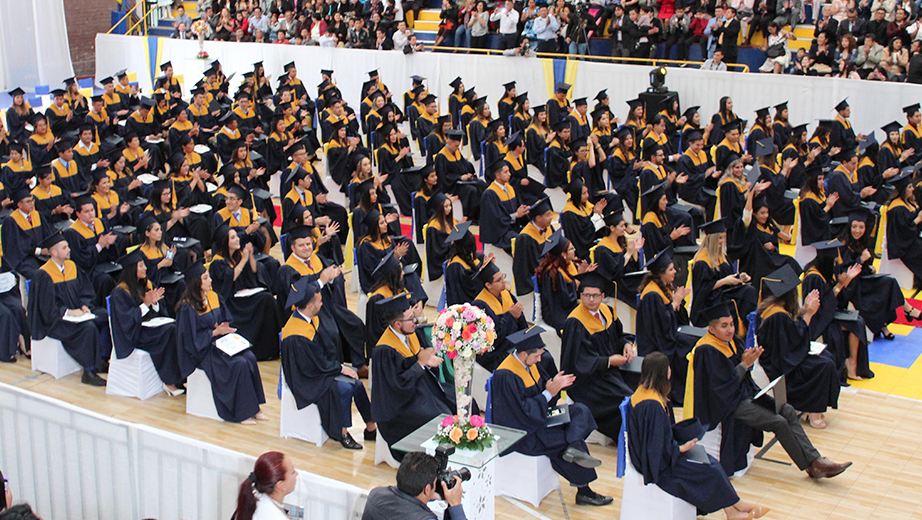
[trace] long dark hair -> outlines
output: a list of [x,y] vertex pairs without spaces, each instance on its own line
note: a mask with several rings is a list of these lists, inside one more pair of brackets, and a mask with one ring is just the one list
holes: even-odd
[[162,206],[161,198],[162,194],[165,189],[172,189],[170,183],[165,182],[163,183],[155,183],[152,188],[149,199],[150,206],[154,209],[161,212],[168,212],[173,210],[172,206],[166,207]]
[[732,113],[732,111],[728,110],[727,105],[731,98],[728,96],[722,96],[719,101],[719,112],[723,119],[726,119],[728,123],[730,119],[729,117]]
[[669,360],[667,356],[661,352],[657,351],[651,353],[644,357],[641,367],[641,372],[639,385],[647,389],[656,391],[664,400],[667,400],[671,390],[671,386],[669,376]]
[[276,483],[285,479],[285,470],[283,464],[284,454],[273,451],[262,454],[257,459],[252,473],[244,480],[239,489],[237,501],[237,507],[232,520],[251,520],[256,509],[257,502],[254,491],[264,494],[271,494],[275,489]]
[[807,175],[804,183],[800,190],[799,195],[800,199],[803,200],[807,194],[812,193],[819,197],[822,193],[820,186],[819,179],[819,175]]
[[758,306],[758,314],[760,315],[767,309],[774,305],[779,305],[787,311],[790,315],[796,319],[801,314],[801,308],[797,296],[797,291],[795,287],[781,296],[768,295]]
[[201,276],[197,276],[190,279],[188,278],[185,279],[186,287],[179,302],[177,302],[176,308],[177,312],[181,307],[183,303],[188,303],[195,311],[200,313],[206,310],[205,300],[202,294],[202,281]]
[[[543,259],[535,271],[536,278],[540,280],[545,272],[557,273],[558,269],[567,272],[567,268],[568,264],[562,254],[548,253]],[[558,291],[558,278],[552,275],[551,280],[552,291]],[[563,250],[566,251],[570,248],[570,241],[566,239],[562,239]]]
[[476,251],[476,242],[472,233],[467,233],[460,239],[452,243],[449,249],[448,256],[449,260],[457,256],[472,268],[473,268],[477,260]]
[[908,205],[916,205],[914,194],[907,196],[906,194],[907,190],[912,183],[910,183],[900,188],[894,189],[890,195],[887,204],[888,206],[895,200],[899,198],[904,200]]
[[[144,294],[148,290],[147,279],[139,279],[137,275],[137,262],[131,266],[122,269],[120,277],[120,283],[138,304],[142,303]],[[143,259],[139,263],[144,261]]]
[[815,268],[823,277],[829,285],[835,285],[835,258],[830,255],[818,255],[815,259],[804,266],[804,273],[806,274],[810,269]]
[[674,284],[667,284],[663,281],[662,276],[670,266],[675,264],[671,262],[664,267],[658,270],[647,273],[642,280],[638,287],[638,291],[642,292],[649,283],[653,283],[658,286],[667,298],[671,298],[674,290],[675,289]]
[[865,231],[862,237],[856,240],[852,236],[851,231],[851,227],[854,220],[849,219],[848,225],[845,228],[840,238],[848,250],[854,254],[860,255],[863,250],[874,251],[875,245],[871,239],[871,222],[865,222]]
[[216,231],[215,244],[215,249],[214,253],[223,257],[227,262],[233,266],[237,264],[242,259],[242,247],[231,253],[229,247],[229,236],[230,232],[235,231],[228,226],[222,226]]
[[406,288],[405,281],[402,270],[402,267],[398,267],[378,278],[374,283],[371,288],[372,293],[383,287],[387,287],[392,293],[394,295],[404,292]]

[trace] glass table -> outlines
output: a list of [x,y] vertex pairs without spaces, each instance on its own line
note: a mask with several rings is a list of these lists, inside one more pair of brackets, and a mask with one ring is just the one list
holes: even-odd
[[[471,520],[485,520],[494,518],[495,489],[494,484],[494,465],[495,459],[509,449],[526,435],[525,431],[492,424],[488,424],[497,438],[491,447],[481,451],[456,448],[455,452],[449,457],[449,466],[458,465],[468,468],[471,473],[471,480],[463,483],[464,494],[462,502],[467,517]],[[433,438],[440,424],[447,414],[443,414],[434,418],[390,447],[401,452],[424,451],[433,456],[438,445]],[[429,503],[430,508],[440,515],[446,506],[443,501]]]

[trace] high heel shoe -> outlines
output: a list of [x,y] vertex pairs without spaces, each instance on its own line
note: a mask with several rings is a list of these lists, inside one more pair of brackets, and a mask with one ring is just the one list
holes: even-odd
[[[914,316],[911,311],[907,312],[904,308],[904,315],[907,322],[918,321],[922,321],[922,311],[919,312],[919,315]],[[918,311],[918,309],[913,308],[913,311]]]
[[181,388],[177,388],[174,390],[169,389],[164,383],[162,386],[163,391],[170,397],[176,397],[184,394],[186,389]]
[[881,335],[881,337],[885,340],[891,341],[895,339],[895,334],[889,331],[888,330],[885,334],[882,330]]

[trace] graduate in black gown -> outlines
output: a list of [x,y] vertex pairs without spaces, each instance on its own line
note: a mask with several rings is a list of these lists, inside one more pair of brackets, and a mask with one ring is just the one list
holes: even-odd
[[374,349],[378,341],[389,325],[379,311],[376,303],[381,300],[405,293],[410,295],[412,306],[415,310],[417,317],[422,315],[422,308],[426,298],[420,299],[421,286],[415,272],[411,267],[404,267],[391,252],[383,258],[372,274],[374,282],[366,304],[365,325],[365,337],[367,358],[371,358]]
[[305,226],[298,226],[291,229],[288,235],[289,254],[285,263],[279,270],[277,290],[280,316],[282,320],[287,320],[291,313],[291,307],[287,302],[291,286],[303,277],[312,281],[319,280],[322,287],[320,291],[323,301],[323,306],[319,311],[319,315],[322,319],[322,329],[326,340],[340,351],[339,359],[347,359],[361,376],[367,377],[364,326],[360,318],[348,308],[345,293],[345,282],[339,265],[324,257],[316,245],[318,239],[312,228]]
[[485,262],[494,259],[491,252],[486,257],[477,251],[477,245],[474,235],[468,231],[469,223],[463,223],[458,225],[455,231],[446,237],[446,243],[448,244],[447,261],[445,272],[445,305],[450,306],[470,302],[479,294],[480,285],[475,279]]
[[115,285],[115,280],[112,275],[99,269],[118,259],[127,244],[127,239],[119,240],[102,219],[97,218],[93,199],[85,194],[74,199],[75,213],[76,220],[63,233],[71,249],[70,257],[81,271],[90,279],[97,295],[95,302],[96,306],[102,306],[106,295],[110,294]]
[[[694,235],[690,227],[673,221],[668,206],[668,197],[665,187],[667,183],[663,182],[652,187],[642,194],[641,203],[645,209],[642,217],[641,234],[644,239],[645,255],[653,255],[670,247],[676,248],[681,247],[690,248],[694,241]],[[687,262],[689,255],[687,252],[677,253],[678,259],[676,263],[679,271],[678,282],[682,286],[688,278],[689,274],[687,268],[683,268],[683,262]]]
[[16,274],[5,271],[1,276],[14,276],[14,286],[5,292],[0,293],[0,362],[9,363],[15,363],[17,353],[21,353],[28,358],[31,354],[31,330],[30,321],[26,314],[26,310],[23,305],[19,284],[20,279]]
[[595,205],[590,202],[590,189],[580,180],[574,178],[567,187],[569,199],[560,215],[560,222],[564,234],[573,244],[576,250],[576,256],[581,259],[589,261],[590,257],[590,250],[600,236],[600,231],[605,227],[602,215],[608,200],[602,197]]
[[[252,344],[254,354],[258,360],[278,359],[279,355],[279,343],[278,334],[282,328],[276,303],[271,293],[272,283],[264,266],[256,260],[253,244],[242,245],[240,238],[235,230],[226,226],[222,226],[215,231],[216,238],[209,270],[214,283],[215,292],[223,299],[230,313],[235,316],[234,325],[241,335]],[[246,295],[237,295],[242,291],[247,291]]]
[[[839,271],[854,265],[862,266],[860,274],[849,286],[846,296],[863,319],[874,336],[890,340],[894,339],[894,335],[887,326],[897,320],[896,310],[901,309],[908,322],[919,318],[920,312],[912,307],[906,300],[897,281],[894,277],[878,273],[873,265],[874,257],[872,253],[874,247],[873,240],[870,236],[871,228],[874,218],[868,209],[861,208],[848,216],[849,223],[842,238],[845,246],[841,251]],[[906,181],[901,179],[898,183]]]
[[615,133],[615,137],[619,139],[619,143],[605,162],[605,167],[608,171],[612,189],[617,192],[634,216],[633,221],[640,222],[639,205],[638,171],[646,164],[635,155],[634,132],[632,127],[624,125]]
[[570,125],[568,121],[564,120],[549,123],[550,129],[555,135],[553,139],[547,146],[545,152],[546,159],[545,184],[548,188],[555,188],[564,186],[568,183],[573,152],[570,147]]
[[590,267],[586,262],[575,257],[575,249],[571,242],[563,236],[562,232],[558,230],[544,244],[542,261],[535,270],[535,277],[540,290],[541,316],[545,324],[559,335],[569,315],[579,303],[577,275],[586,272]]
[[11,199],[16,206],[16,210],[4,218],[1,232],[2,236],[3,252],[2,259],[4,270],[14,271],[27,279],[31,279],[42,264],[39,255],[41,251],[40,243],[52,234],[53,228],[35,209],[34,197],[25,187],[12,193]]
[[[28,302],[28,312],[33,340],[39,340],[48,337],[59,340],[65,350],[84,370],[81,382],[94,386],[105,386],[107,382],[97,375],[97,369],[104,369],[103,356],[107,356],[110,346],[108,319],[105,309],[91,307],[96,298],[91,283],[69,258],[70,252],[69,246],[61,233],[56,232],[44,240],[41,244],[51,258],[36,271],[31,281]],[[64,319],[65,316],[77,318],[89,313],[96,317],[87,321],[75,322]]]
[[352,426],[352,405],[353,400],[366,425],[364,436],[365,440],[374,440],[376,426],[371,420],[371,409],[368,395],[355,370],[342,364],[341,350],[324,332],[320,325],[321,318],[319,312],[323,304],[318,281],[303,277],[293,284],[287,298],[286,305],[296,308],[282,330],[281,350],[282,354],[282,372],[299,410],[316,403],[319,411],[322,426],[330,437],[340,442],[344,448],[354,450],[363,448],[352,437],[347,428]]
[[406,237],[392,237],[388,235],[388,224],[384,215],[375,209],[371,209],[363,218],[363,223],[367,232],[356,248],[356,260],[361,290],[366,293],[370,293],[374,280],[372,273],[386,255],[392,251],[404,266],[415,265],[415,271],[419,272],[419,260],[415,248]]
[[590,455],[585,440],[597,425],[587,407],[577,402],[569,405],[570,422],[557,426],[548,426],[548,411],[557,405],[559,391],[572,387],[577,376],[561,371],[552,377],[538,366],[545,349],[541,337],[542,327],[534,326],[507,336],[507,341],[514,350],[500,363],[491,380],[490,395],[492,410],[492,421],[497,424],[526,431],[527,435],[515,444],[514,450],[529,456],[548,456],[554,470],[577,488],[576,501],[578,505],[604,506],[612,503],[612,498],[595,493],[588,485],[597,479],[595,468],[602,463]]
[[864,136],[856,134],[848,118],[850,117],[850,106],[845,98],[834,107],[838,114],[832,122],[830,136],[830,146],[841,149],[840,154],[833,154],[832,159],[841,162],[845,159],[841,154],[853,149],[857,146],[857,139]]
[[[721,426],[720,463],[728,476],[748,466],[747,455],[751,445],[761,446],[763,439],[763,431],[771,431],[798,468],[814,479],[834,477],[849,467],[851,462],[837,464],[822,456],[814,447],[804,431],[797,413],[790,404],[784,404],[777,412],[774,400],[767,395],[760,397],[758,402],[752,399],[760,389],[753,381],[749,370],[764,352],[760,345],[744,351],[742,340],[735,335],[735,312],[725,303],[720,303],[705,311],[708,333],[698,341],[689,356],[689,368],[683,410],[685,419],[696,418],[711,431]],[[783,284],[776,284],[775,290],[795,288],[798,281],[795,277]]]
[[922,238],[920,238],[920,223],[922,219],[914,194],[915,186],[911,179],[912,173],[901,174],[898,180],[894,180],[895,188],[888,203],[886,211],[886,234],[888,259],[899,259],[914,274],[915,286],[922,278]]
[[826,190],[828,194],[837,193],[840,201],[834,206],[832,213],[833,218],[846,216],[851,212],[861,207],[862,201],[873,196],[877,190],[872,186],[863,186],[857,173],[858,157],[854,150],[847,150],[838,155],[844,160],[830,172],[826,174]]
[[[485,244],[490,244],[511,252],[511,243],[525,223],[525,218],[528,212],[528,206],[523,203],[523,199],[511,182],[511,173],[509,164],[502,158],[487,167],[493,172],[494,180],[483,193],[481,200],[481,217],[483,221],[490,223],[481,227],[480,236],[480,241]],[[544,187],[535,182],[536,187]]]
[[830,225],[831,211],[838,200],[838,195],[827,196],[824,187],[824,176],[821,168],[810,168],[799,194],[799,239],[805,244],[811,244],[832,239],[833,233]]
[[482,193],[485,189],[485,184],[481,180],[476,178],[473,165],[465,159],[459,149],[463,134],[459,131],[448,131],[447,136],[447,143],[435,157],[434,166],[445,192],[457,196],[461,202],[466,217],[474,222],[478,222],[480,215],[480,201]]
[[750,312],[755,311],[758,303],[758,290],[749,284],[751,277],[745,272],[736,272],[728,260],[726,252],[727,228],[725,219],[720,219],[701,226],[705,236],[698,252],[692,260],[691,272],[692,302],[690,313],[691,323],[697,326],[703,326],[707,323],[704,310],[720,302],[728,302],[732,300],[739,314],[740,327]]
[[533,107],[534,114],[529,125],[524,132],[526,145],[526,156],[527,164],[535,166],[542,174],[546,174],[545,151],[550,141],[556,138],[556,132],[552,132],[548,123],[545,104]]
[[181,395],[185,391],[180,388],[183,381],[179,365],[176,337],[176,325],[173,321],[153,327],[143,324],[157,318],[169,318],[167,302],[164,298],[165,288],[155,288],[147,278],[147,268],[144,255],[140,250],[137,249],[117,260],[122,267],[120,282],[111,293],[109,304],[109,312],[111,316],[113,343],[116,358],[125,359],[137,348],[148,353],[167,394],[173,396]]
[[464,222],[456,222],[453,213],[452,201],[442,193],[436,193],[429,200],[429,206],[433,213],[432,217],[424,227],[426,258],[426,279],[432,281],[441,278],[443,274],[442,264],[448,260],[448,250],[451,244],[446,239],[463,225],[464,229],[463,234],[471,224]]
[[705,140],[703,134],[697,131],[690,131],[683,138],[683,143],[688,143],[688,147],[677,161],[676,170],[677,174],[684,174],[687,178],[684,183],[677,184],[677,196],[686,202],[704,207],[706,217],[714,214],[716,202],[716,193],[711,191],[721,173],[712,162],[703,148]]
[[[668,395],[672,394],[669,373],[671,364],[666,356],[657,352],[644,357],[641,370],[641,384],[631,398],[626,421],[630,462],[644,478],[644,485],[655,484],[668,493],[694,505],[699,514],[708,514],[723,509],[728,519],[752,519],[754,513],[761,517],[770,509],[749,504],[739,498],[723,469],[715,458],[708,455],[708,463],[690,459],[685,454],[697,444],[697,437],[687,438],[677,436],[685,432],[686,423],[674,426]],[[696,423],[697,433],[704,433],[700,423]]]
[[523,312],[524,308],[522,304],[516,300],[509,288],[505,273],[501,272],[494,262],[488,262],[476,273],[475,286],[481,287],[481,291],[470,303],[480,308],[493,320],[496,337],[491,351],[477,355],[477,363],[492,373],[500,364],[514,349],[511,343],[506,341],[507,337],[516,332],[526,329],[528,325]]
[[690,325],[684,301],[691,291],[685,287],[675,287],[674,283],[676,270],[672,260],[671,250],[667,249],[649,260],[644,267],[649,272],[641,283],[642,288],[636,320],[636,343],[638,355],[646,357],[649,353],[662,352],[668,357],[671,374],[672,391],[667,395],[673,403],[680,405],[683,401],[688,362],[687,357],[698,337],[678,331],[680,326]]
[[636,354],[632,337],[625,334],[615,310],[601,302],[610,291],[610,282],[596,272],[589,272],[579,276],[579,305],[570,313],[563,330],[560,369],[576,376],[576,381],[567,394],[575,401],[586,405],[591,411],[600,432],[613,439],[617,438],[621,424],[619,405],[625,396],[632,395],[633,389],[625,380],[619,367],[633,360]]
[[847,290],[852,283],[861,273],[861,265],[854,264],[846,269],[837,268],[836,261],[844,244],[837,239],[810,244],[817,250],[817,257],[805,266],[802,292],[805,296],[816,290],[819,296],[819,309],[811,321],[809,329],[811,341],[819,341],[826,344],[836,357],[836,367],[843,387],[847,384],[847,379],[858,380],[874,377],[874,373],[870,370],[865,329],[865,322],[857,312],[847,309]]
[[591,250],[591,262],[597,265],[598,273],[610,280],[615,286],[616,297],[633,308],[637,306],[638,285],[641,277],[628,275],[640,271],[642,267],[639,263],[639,250],[643,245],[643,238],[639,237],[628,240],[626,235],[628,227],[622,208],[615,208],[612,212],[607,211],[604,215],[605,230],[608,234],[599,241]]
[[515,294],[519,297],[531,294],[534,290],[532,278],[538,265],[543,257],[544,244],[552,235],[555,231],[552,227],[553,210],[549,198],[545,197],[527,210],[530,221],[516,237],[513,258],[513,275],[515,286]]
[[259,420],[265,421],[269,419],[260,409],[260,405],[266,402],[256,358],[251,349],[247,349],[233,356],[227,354],[216,346],[216,340],[237,330],[233,326],[234,320],[221,297],[212,290],[211,278],[203,264],[197,263],[183,272],[187,286],[177,310],[177,338],[182,376],[186,378],[197,369],[203,369],[211,383],[217,413],[225,421],[254,425]]
[[796,287],[800,282],[795,271],[787,265],[764,278],[764,295],[758,311],[758,340],[765,353],[760,362],[770,381],[785,375],[788,403],[797,410],[808,414],[811,427],[825,428],[824,413],[828,407],[837,408],[839,389],[839,372],[836,368],[835,354],[828,348],[817,355],[811,353],[809,324],[819,308],[819,290],[805,295],[803,307],[799,304]]
[[790,233],[775,221],[771,212],[768,196],[762,195],[756,197],[747,197],[747,209],[751,208],[751,216],[747,219],[745,214],[742,222],[746,228],[746,251],[739,261],[739,268],[751,277],[753,286],[757,286],[765,275],[785,265],[789,265],[795,272],[800,273],[802,268],[794,258],[780,252],[781,241],[790,242],[792,238]]
[[[435,348],[422,348],[423,341],[416,327],[415,311],[411,306],[409,294],[404,293],[379,301],[376,305],[388,327],[379,339],[372,355],[372,366],[375,374],[372,392],[372,418],[377,424],[384,439],[388,445],[392,445],[440,414],[455,414],[454,390],[443,388],[432,370],[440,365],[444,359],[435,354]],[[404,456],[401,452],[391,449],[392,454],[399,460]]]

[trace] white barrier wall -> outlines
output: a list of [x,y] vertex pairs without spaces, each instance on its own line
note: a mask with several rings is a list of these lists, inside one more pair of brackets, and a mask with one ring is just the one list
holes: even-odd
[[[37,85],[55,85],[51,88],[58,88],[61,81],[74,75],[71,60],[65,16],[64,0],[0,0],[0,90],[5,92],[19,86],[30,91]],[[104,11],[99,16],[108,16],[109,11]]]
[[[615,114],[623,119],[627,111],[625,100],[632,99],[649,86],[648,73],[653,67],[531,58],[434,53],[405,55],[395,52],[247,43],[205,42],[205,49],[212,57],[206,61],[196,59],[198,42],[155,38],[99,34],[96,41],[97,78],[103,78],[125,67],[136,72],[142,88],[151,88],[151,76],[159,75],[159,64],[171,60],[176,74],[183,75],[185,91],[197,81],[212,59],[220,59],[226,75],[238,72],[232,83],[231,94],[235,91],[244,72],[253,70],[253,62],[263,61],[274,87],[284,64],[295,60],[300,78],[311,96],[316,96],[321,69],[333,69],[335,80],[350,105],[358,107],[361,84],[368,79],[367,70],[379,69],[382,81],[394,92],[394,99],[402,105],[402,94],[411,87],[410,75],[426,76],[430,91],[438,96],[442,112],[447,111],[448,82],[461,75],[467,88],[474,86],[480,96],[488,95],[492,108],[503,94],[503,83],[516,80],[519,94],[528,91],[532,106],[543,104],[552,92],[554,81],[566,81],[574,85],[570,98],[587,97],[591,100],[599,90],[607,87]],[[729,95],[734,99],[734,111],[752,123],[756,109],[789,101],[792,124],[811,123],[835,117],[834,105],[847,96],[853,106],[851,119],[857,133],[868,133],[894,120],[905,123],[901,108],[922,100],[922,85],[886,83],[855,80],[774,75],[711,72],[669,67],[665,85],[680,94],[683,108],[700,104],[702,114],[708,119],[717,111],[720,96]],[[878,140],[884,133],[878,129]]]
[[[230,518],[235,510],[239,485],[253,469],[254,457],[149,427],[116,420],[46,397],[0,383],[0,469],[11,484],[16,502],[28,502],[44,520],[90,519],[113,520],[152,518],[162,520]],[[360,517],[366,492],[360,488],[310,473],[299,472],[297,489],[285,499],[287,503],[305,508],[305,518],[348,520]]]

